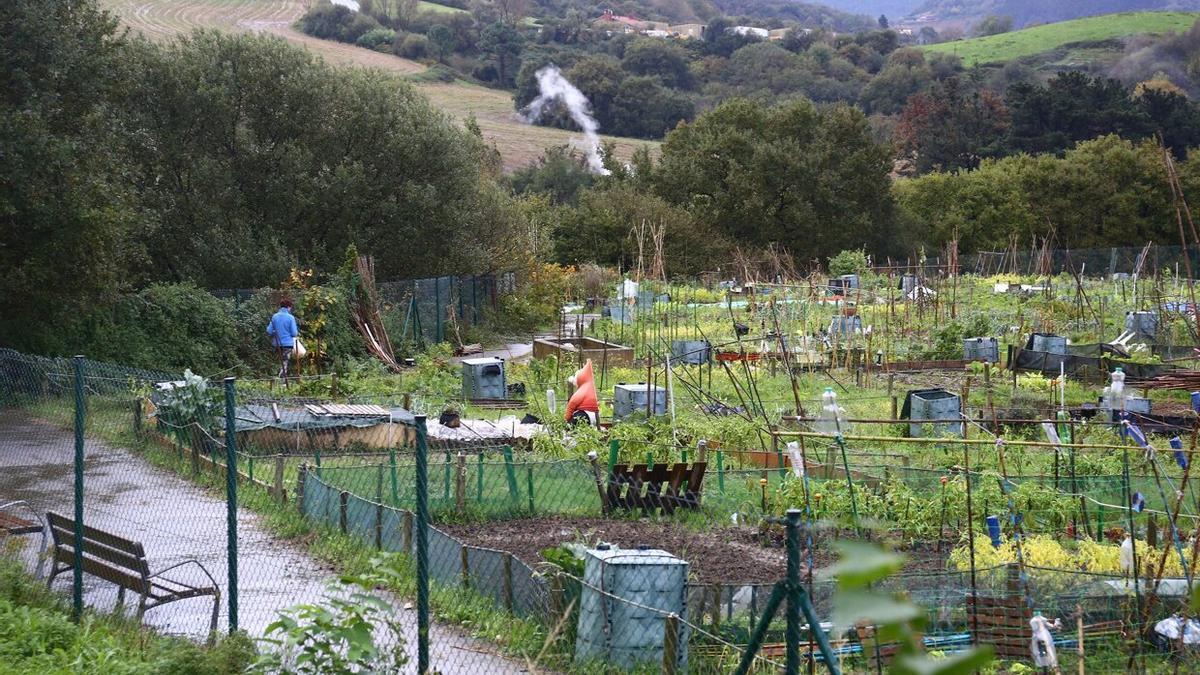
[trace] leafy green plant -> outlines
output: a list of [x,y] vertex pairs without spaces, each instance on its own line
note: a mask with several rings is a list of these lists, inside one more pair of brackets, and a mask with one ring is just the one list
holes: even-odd
[[904,557],[871,544],[841,540],[836,545],[839,551],[839,562],[827,571],[826,575],[837,580],[837,591],[834,597],[834,622],[836,626],[846,628],[864,625],[874,627],[875,638],[881,643],[899,643],[899,650],[889,672],[900,675],[966,675],[986,666],[993,660],[994,649],[989,646],[973,648],[950,657],[941,657],[920,652],[920,636],[928,619],[923,609],[902,598],[870,589],[872,585],[899,571],[904,564]]
[[342,577],[339,583],[331,583],[323,602],[302,604],[281,612],[279,618],[267,627],[263,642],[271,646],[256,665],[265,672],[312,673],[344,673],[397,672],[409,661],[404,647],[403,624],[397,619],[393,606],[373,591],[387,580],[374,572]]
[[855,250],[843,250],[830,259],[828,267],[830,274],[837,276],[851,274],[864,274],[869,270],[867,256],[864,250],[859,249]]

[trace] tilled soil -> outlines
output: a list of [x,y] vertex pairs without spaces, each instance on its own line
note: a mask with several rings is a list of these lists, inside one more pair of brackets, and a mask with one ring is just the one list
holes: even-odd
[[[509,552],[533,568],[548,561],[540,554],[543,550],[574,542],[591,547],[603,542],[629,549],[644,547],[665,550],[689,562],[692,582],[703,584],[749,584],[775,582],[786,575],[786,557],[783,528],[775,525],[765,532],[754,528],[717,525],[704,529],[671,521],[591,518],[547,517],[543,518],[436,526],[469,545]],[[902,552],[908,557],[903,572],[937,572],[946,568],[946,556],[953,546],[947,545],[939,552],[932,543],[919,543]],[[817,571],[835,563],[838,555],[832,541],[836,537],[854,538],[850,531],[836,533],[824,531],[815,545],[814,563]]]
[[622,519],[549,517],[462,525],[438,525],[459,539],[472,545],[510,552],[531,567],[547,561],[540,555],[542,550],[573,542],[591,546],[604,542],[628,549],[643,547],[665,550],[689,562],[692,578],[699,583],[741,583],[770,582],[780,579],[786,572],[785,552],[782,545],[772,542],[764,547],[762,537],[750,529],[718,526],[702,530],[692,526],[664,521]]

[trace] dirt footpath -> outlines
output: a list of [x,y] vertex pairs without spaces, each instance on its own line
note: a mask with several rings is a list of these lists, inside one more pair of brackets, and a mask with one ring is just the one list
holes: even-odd
[[[195,558],[209,570],[222,592],[218,629],[227,630],[227,512],[223,496],[207,492],[176,475],[153,466],[131,452],[90,439],[85,443],[85,523],[143,543],[152,572]],[[289,544],[273,539],[255,514],[242,509],[238,514],[239,626],[253,636],[260,636],[279,610],[301,603],[319,601],[334,573]],[[23,499],[39,512],[54,511],[69,516],[73,513],[73,433],[10,410],[0,410],[0,504]],[[436,670],[448,673],[523,673],[522,666],[495,654],[491,645],[465,637],[452,628],[432,626],[431,659]],[[201,637],[207,633],[212,607],[211,597],[180,601],[147,611],[144,622],[166,632]],[[106,610],[115,608],[117,592],[114,585],[85,574],[85,603]],[[402,601],[394,601],[405,625],[405,640],[413,662],[416,649],[416,613]],[[193,565],[178,570],[180,580],[199,583],[206,580]],[[68,571],[54,581],[54,588],[69,593],[71,575]],[[24,537],[30,543],[26,556],[32,566],[37,537]]]

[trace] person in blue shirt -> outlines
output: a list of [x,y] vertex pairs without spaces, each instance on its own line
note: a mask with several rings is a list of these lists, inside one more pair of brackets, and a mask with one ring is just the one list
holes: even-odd
[[289,299],[283,299],[280,304],[279,310],[273,315],[266,329],[267,334],[281,361],[279,376],[286,383],[289,372],[289,365],[296,338],[298,337],[298,324],[291,312],[294,303]]

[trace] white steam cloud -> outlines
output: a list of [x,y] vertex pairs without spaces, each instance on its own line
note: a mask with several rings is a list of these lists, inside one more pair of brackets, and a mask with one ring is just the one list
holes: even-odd
[[567,110],[571,118],[584,133],[586,144],[585,148],[587,165],[592,173],[609,176],[610,172],[604,167],[600,153],[599,125],[592,115],[590,103],[582,93],[564,77],[556,66],[548,65],[535,72],[540,94],[523,111],[524,118],[529,124],[539,120],[548,106],[555,102],[560,102]]

